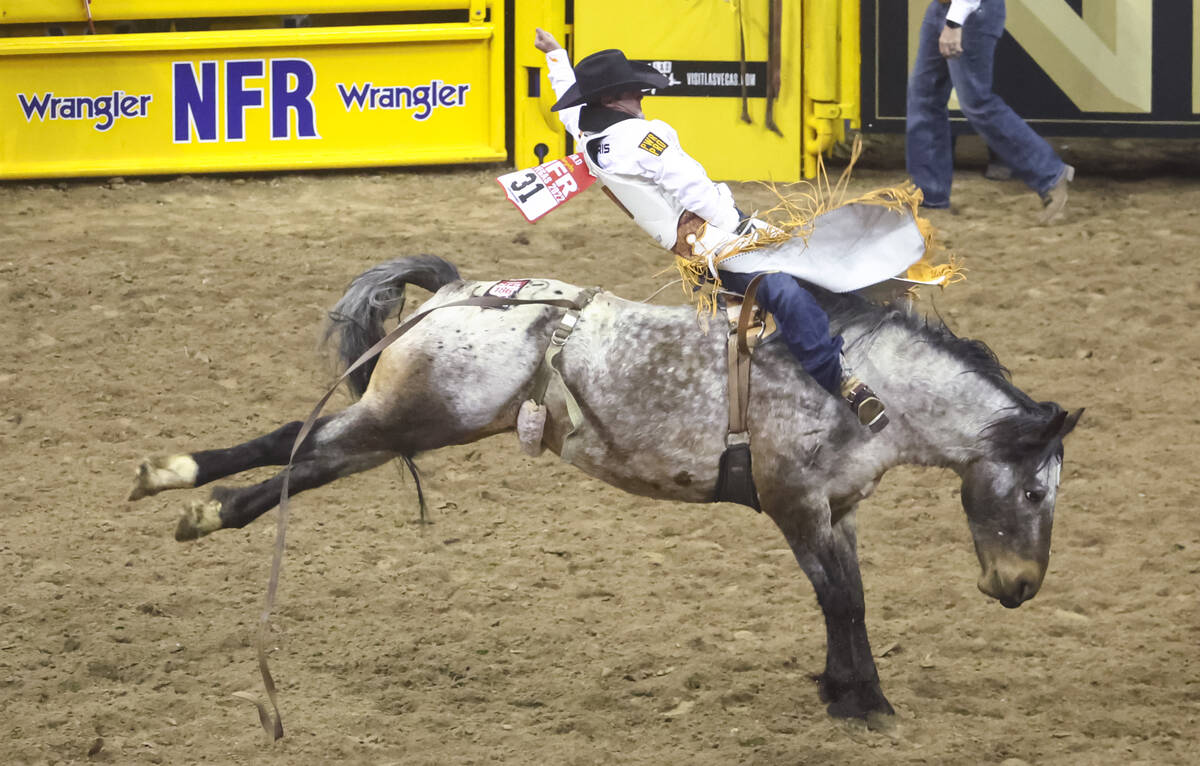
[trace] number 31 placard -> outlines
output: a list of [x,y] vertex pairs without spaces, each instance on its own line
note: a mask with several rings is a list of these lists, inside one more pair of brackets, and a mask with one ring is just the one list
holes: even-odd
[[520,211],[528,221],[532,223],[590,186],[597,180],[588,170],[581,153],[575,153],[564,158],[547,162],[535,167],[503,175],[496,179],[504,189],[508,198]]

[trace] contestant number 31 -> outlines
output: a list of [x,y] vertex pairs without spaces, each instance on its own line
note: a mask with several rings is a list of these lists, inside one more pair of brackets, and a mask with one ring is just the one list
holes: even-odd
[[[533,171],[527,171],[524,178],[515,180],[510,183],[510,189],[518,194],[518,198],[521,203],[525,203],[537,192],[545,188]],[[527,191],[522,191],[531,186]]]

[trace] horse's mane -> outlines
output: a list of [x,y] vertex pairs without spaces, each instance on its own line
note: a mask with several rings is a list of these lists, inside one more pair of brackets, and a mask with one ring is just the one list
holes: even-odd
[[968,371],[991,383],[1011,398],[1014,403],[987,426],[984,433],[1002,459],[1015,461],[1033,458],[1040,463],[1062,453],[1061,438],[1046,438],[1047,426],[1065,411],[1056,402],[1036,402],[1011,382],[1010,372],[1000,361],[992,349],[983,341],[957,336],[940,317],[921,316],[908,305],[879,305],[854,294],[837,294],[809,287],[830,316],[832,332],[840,332],[851,325],[864,327],[864,339],[887,327],[896,328],[911,335],[914,342],[932,345],[961,362]]
[[1001,363],[993,350],[982,341],[958,336],[938,317],[932,318],[920,315],[907,304],[880,305],[853,294],[837,294],[810,287],[827,312],[834,332],[841,332],[843,327],[860,326],[865,328],[864,337],[873,335],[885,327],[898,328],[912,336],[915,342],[928,344],[938,348],[957,359],[970,371],[1009,393],[1022,404],[1032,404],[1032,400],[1012,384],[1009,370]]

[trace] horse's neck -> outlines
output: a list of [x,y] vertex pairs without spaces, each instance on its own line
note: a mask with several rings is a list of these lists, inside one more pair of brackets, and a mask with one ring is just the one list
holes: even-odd
[[1016,404],[1014,397],[994,382],[976,374],[967,364],[936,344],[923,342],[901,330],[883,330],[885,336],[864,341],[861,351],[869,356],[869,362],[856,362],[859,350],[852,342],[847,349],[851,362],[872,376],[864,379],[878,392],[893,415],[892,422],[900,426],[892,437],[900,450],[896,462],[914,462],[925,465],[959,468],[979,454],[983,432],[1001,411]]

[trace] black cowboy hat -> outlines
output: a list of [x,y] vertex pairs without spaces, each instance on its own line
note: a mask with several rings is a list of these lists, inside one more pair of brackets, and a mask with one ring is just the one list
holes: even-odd
[[551,108],[555,111],[588,103],[596,103],[601,96],[635,90],[640,91],[667,87],[670,80],[649,65],[638,62],[630,62],[622,51],[608,48],[589,55],[580,60],[574,67],[576,81]]

